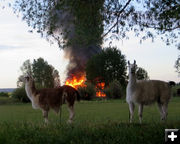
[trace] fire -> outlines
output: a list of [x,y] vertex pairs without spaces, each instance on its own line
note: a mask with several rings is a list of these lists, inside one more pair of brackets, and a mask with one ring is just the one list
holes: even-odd
[[99,97],[106,97],[106,95],[103,91],[102,93],[103,88],[104,90],[105,84],[104,82],[101,82],[97,84],[96,87],[97,91],[96,92],[96,96]]
[[84,81],[85,83],[85,75],[81,76],[80,78],[78,78],[75,76],[74,75],[71,79],[67,79],[65,83],[65,85],[68,85],[74,87],[76,89],[80,86],[85,86]]
[[[66,80],[65,85],[68,85],[74,87],[76,89],[81,86],[82,87],[86,87],[85,82],[86,78],[85,75],[80,76],[82,77],[73,76],[73,77]],[[96,86],[96,97],[106,97],[106,94],[103,92],[102,91],[105,87],[105,83],[103,82],[98,82]]]

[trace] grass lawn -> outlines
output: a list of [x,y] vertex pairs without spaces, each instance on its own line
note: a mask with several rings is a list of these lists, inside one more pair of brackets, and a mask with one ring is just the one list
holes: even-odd
[[128,106],[125,100],[113,100],[91,101],[85,101],[77,102],[75,106],[75,111],[76,113],[73,125],[67,125],[66,122],[68,118],[68,111],[66,105],[63,105],[62,112],[62,118],[60,123],[59,115],[55,115],[53,111],[50,112],[49,117],[50,122],[49,125],[44,125],[41,111],[32,109],[31,104],[18,104],[0,105],[0,144],[9,143],[19,143],[28,144],[43,143],[41,144],[50,143],[54,144],[57,143],[73,143],[77,144],[82,143],[86,144],[87,143],[91,144],[98,143],[96,144],[107,143],[123,143],[121,144],[130,143],[128,144],[135,143],[149,144],[152,143],[164,143],[164,128],[180,128],[180,98],[175,97],[170,101],[168,111],[168,119],[166,123],[160,121],[160,115],[157,106],[153,105],[149,107],[144,107],[143,120],[143,124],[139,125],[138,117],[137,112],[137,106],[136,108],[134,124],[128,124],[129,115],[128,110]]

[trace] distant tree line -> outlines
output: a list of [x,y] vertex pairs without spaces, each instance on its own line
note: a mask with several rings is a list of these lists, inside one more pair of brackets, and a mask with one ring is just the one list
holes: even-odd
[[0,92],[0,97],[9,97],[9,96],[7,92]]

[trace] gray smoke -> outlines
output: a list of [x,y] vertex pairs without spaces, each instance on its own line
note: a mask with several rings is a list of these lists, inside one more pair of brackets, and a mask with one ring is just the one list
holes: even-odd
[[62,33],[62,37],[65,44],[64,53],[65,51],[65,58],[69,59],[69,63],[67,67],[67,78],[72,78],[75,74],[77,77],[81,77],[84,74],[85,70],[85,66],[90,57],[98,53],[102,50],[100,46],[94,45],[85,45],[81,44],[76,41],[76,31],[75,26],[73,22],[75,18],[73,16],[68,10],[57,10],[56,13],[58,17],[58,23],[57,21],[58,26],[56,26],[60,29],[56,30],[57,34]]
[[79,47],[74,45],[71,47],[67,47],[69,48],[65,49],[66,55],[68,52],[68,57],[67,57],[69,60],[69,62],[67,70],[68,71],[67,74],[68,78],[73,77],[71,76],[76,75],[78,77],[82,76],[84,74],[85,70],[85,66],[90,57],[94,55],[95,54],[99,53],[101,51],[101,47],[97,46],[91,46],[83,47],[79,46]]

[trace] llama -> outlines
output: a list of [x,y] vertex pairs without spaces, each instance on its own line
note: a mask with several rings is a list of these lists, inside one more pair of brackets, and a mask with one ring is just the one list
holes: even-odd
[[126,91],[126,100],[129,105],[130,119],[130,123],[132,122],[134,113],[135,105],[136,104],[138,104],[139,108],[138,110],[139,120],[141,124],[142,122],[143,105],[149,105],[155,102],[157,102],[161,117],[162,120],[166,120],[167,117],[167,113],[168,103],[171,97],[171,84],[163,81],[157,80],[136,80],[136,67],[137,69],[136,61],[134,61],[134,64],[130,64],[129,60],[128,62],[129,74],[129,80]]
[[45,122],[46,123],[48,123],[48,113],[50,109],[52,109],[58,114],[63,103],[67,103],[70,114],[69,113],[69,118],[68,123],[72,123],[74,115],[74,105],[76,98],[79,102],[79,96],[80,98],[78,91],[72,87],[64,85],[64,86],[57,88],[45,88],[38,90],[36,89],[34,81],[32,77],[31,76],[27,76],[26,78],[25,76],[25,89],[28,97],[31,101],[32,103],[32,107],[35,109],[41,109],[42,111]]

